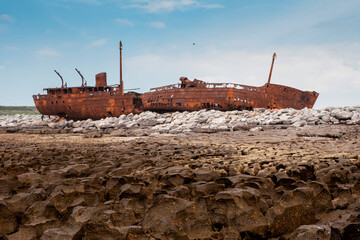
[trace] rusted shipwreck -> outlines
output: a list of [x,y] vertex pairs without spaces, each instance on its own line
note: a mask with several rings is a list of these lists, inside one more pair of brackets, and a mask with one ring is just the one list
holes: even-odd
[[264,108],[271,109],[292,108],[297,109],[312,108],[319,94],[315,92],[302,91],[291,87],[270,83],[272,71],[276,54],[274,53],[269,76],[267,83],[260,87],[256,87],[232,83],[209,83],[195,79],[191,81],[185,77],[180,78],[181,83],[156,88],[152,88],[149,92],[144,93],[142,97],[143,100],[144,110],[163,112],[184,111],[195,111],[203,109],[232,110],[250,110],[254,108]]
[[122,44],[120,41],[120,84],[111,86],[107,84],[107,77],[105,72],[96,75],[96,82],[95,86],[87,86],[81,73],[76,69],[82,79],[82,85],[78,87],[67,87],[59,73],[55,71],[58,74],[62,81],[62,86],[59,88],[45,88],[46,94],[33,95],[35,105],[39,112],[44,115],[56,115],[70,119],[86,119],[90,118],[95,120],[98,119],[115,116],[117,117],[123,114],[138,113],[142,112],[142,103],[141,94],[134,92],[130,92],[124,93],[124,86],[122,78],[122,58],[121,54]]
[[191,81],[185,77],[180,78],[181,83],[161,87],[153,88],[143,94],[132,92],[124,93],[124,86],[122,78],[122,45],[120,41],[120,84],[116,85],[107,85],[106,73],[100,73],[96,75],[96,82],[95,86],[87,86],[81,73],[76,69],[82,79],[82,85],[78,87],[69,87],[65,84],[61,75],[55,71],[62,80],[62,86],[59,88],[45,88],[46,94],[41,94],[33,95],[34,102],[39,112],[44,115],[58,115],[58,116],[76,120],[90,118],[94,120],[112,116],[117,117],[123,114],[138,113],[145,111],[167,112],[184,111],[195,111],[203,109],[214,109],[223,111],[262,108],[272,109],[291,108],[297,109],[308,108],[312,108],[319,94],[316,92],[302,91],[291,87],[270,83],[272,71],[276,54],[274,53],[269,76],[268,81],[264,86],[256,87],[232,83],[208,83],[196,79]]

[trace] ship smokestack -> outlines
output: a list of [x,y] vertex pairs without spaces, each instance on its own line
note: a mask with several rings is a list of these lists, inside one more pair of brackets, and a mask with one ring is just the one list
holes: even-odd
[[272,63],[269,76],[267,84],[267,86],[269,86],[271,78],[273,67],[276,56],[276,53],[274,53],[273,56]]
[[124,93],[124,89],[122,77],[122,44],[121,40],[119,45],[120,53],[120,87],[121,95],[125,94]]
[[96,85],[94,86],[99,87],[106,87],[107,85],[107,77],[105,72],[104,72],[97,74],[95,77],[96,81]]

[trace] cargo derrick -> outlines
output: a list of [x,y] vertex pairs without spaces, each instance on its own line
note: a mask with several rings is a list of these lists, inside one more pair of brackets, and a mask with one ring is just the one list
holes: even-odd
[[78,120],[90,118],[94,120],[100,119],[106,117],[117,117],[123,114],[138,113],[142,111],[142,102],[140,94],[133,92],[124,93],[124,90],[122,76],[122,55],[122,44],[120,41],[120,85],[107,85],[107,80],[106,73],[100,73],[96,75],[96,82],[95,86],[87,86],[81,73],[76,69],[82,79],[82,85],[79,87],[67,87],[67,84],[64,84],[63,79],[59,73],[55,71],[62,80],[62,84],[61,88],[45,88],[46,94],[33,95],[34,102],[39,112],[44,115],[56,115],[70,119]]
[[157,88],[153,88],[142,96],[143,100],[144,110],[162,112],[185,111],[195,111],[203,109],[213,109],[225,111],[234,110],[250,110],[254,108],[264,108],[271,109],[292,108],[297,109],[312,108],[319,94],[313,90],[313,92],[303,91],[286,86],[274,84],[270,84],[272,71],[276,54],[274,53],[268,81],[264,86],[256,87],[231,83],[207,83],[203,81],[195,79],[191,81],[185,77],[180,78],[181,83]]

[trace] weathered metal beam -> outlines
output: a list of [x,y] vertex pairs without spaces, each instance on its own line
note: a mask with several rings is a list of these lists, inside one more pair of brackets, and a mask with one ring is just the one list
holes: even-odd
[[119,44],[120,56],[120,89],[122,96],[124,93],[124,89],[122,75],[122,43],[121,40]]
[[64,85],[64,82],[62,77],[59,73],[59,71],[58,73],[55,69],[54,71],[60,78],[62,82],[61,88],[62,87],[63,89]]
[[80,76],[82,80],[82,85],[81,85],[83,88],[84,84],[84,77],[83,76],[77,68],[75,68],[75,69]]
[[268,80],[267,85],[271,84],[270,83],[271,78],[273,69],[274,62],[276,57],[276,53],[273,54],[273,55],[271,67]]

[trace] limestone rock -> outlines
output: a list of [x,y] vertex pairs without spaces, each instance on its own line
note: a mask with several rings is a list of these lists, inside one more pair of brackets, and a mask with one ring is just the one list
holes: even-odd
[[16,218],[16,216],[12,214],[12,212],[4,205],[0,203],[0,237],[2,237],[8,234],[12,233],[17,229],[18,225]]
[[296,240],[310,239],[325,240],[330,240],[331,238],[331,230],[329,226],[323,225],[302,225],[293,232],[289,238],[289,239]]
[[164,195],[162,199],[145,214],[144,219],[142,223],[142,227],[146,230],[151,231],[153,236],[157,238],[164,238],[168,234],[174,234],[173,237],[175,238],[187,236],[185,230],[181,230],[181,222],[177,221],[177,217],[179,216],[180,212],[185,210],[190,207],[195,203],[182,199]]

